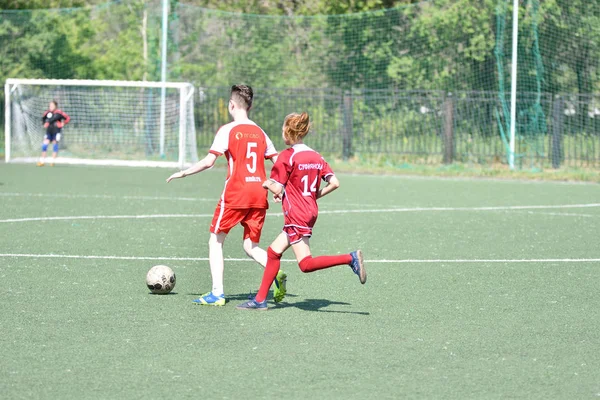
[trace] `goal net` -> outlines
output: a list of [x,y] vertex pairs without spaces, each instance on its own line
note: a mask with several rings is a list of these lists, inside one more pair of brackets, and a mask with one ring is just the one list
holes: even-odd
[[[193,109],[194,88],[190,83],[74,80],[8,79],[5,85],[5,133],[6,139],[5,154],[6,162],[36,162],[39,158],[45,133],[41,117],[52,99],[56,101],[59,108],[70,116],[70,123],[63,128],[56,163],[104,165],[181,167],[198,160]],[[53,151],[50,145],[48,155]]]

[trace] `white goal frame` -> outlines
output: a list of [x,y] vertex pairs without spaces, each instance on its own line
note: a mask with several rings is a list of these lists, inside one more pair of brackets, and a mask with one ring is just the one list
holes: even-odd
[[[181,82],[157,82],[135,81],[99,80],[42,79],[28,79],[8,78],[5,85],[5,163],[29,163],[39,161],[37,157],[11,158],[11,141],[12,135],[11,128],[11,95],[19,85],[56,86],[81,86],[114,87],[155,88],[165,88],[178,89],[180,94],[179,105],[179,153],[177,162],[167,161],[133,160],[72,158],[58,157],[57,162],[64,164],[126,166],[183,168],[194,160],[186,160],[186,146],[191,145],[195,151],[196,141],[195,136],[192,143],[187,143],[187,113],[191,111],[193,116],[194,87],[191,83]],[[164,144],[164,129],[160,130],[160,142]],[[187,110],[188,103],[192,110]]]

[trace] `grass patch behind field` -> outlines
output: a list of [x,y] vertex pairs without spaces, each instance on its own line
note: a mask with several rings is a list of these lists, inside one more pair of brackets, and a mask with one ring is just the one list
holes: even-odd
[[354,158],[348,161],[333,158],[330,163],[336,171],[351,173],[370,174],[407,175],[441,177],[490,178],[543,181],[563,181],[600,182],[600,168],[586,168],[564,167],[555,170],[550,168],[545,170],[523,168],[512,171],[506,165],[499,163],[485,165],[457,163],[445,165],[439,163],[435,165],[402,161],[400,157],[382,157]]

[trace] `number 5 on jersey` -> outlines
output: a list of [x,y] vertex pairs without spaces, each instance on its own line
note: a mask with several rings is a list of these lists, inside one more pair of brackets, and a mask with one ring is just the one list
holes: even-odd
[[316,188],[319,177],[318,175],[316,176],[314,180],[310,186],[310,192],[308,183],[309,181],[309,177],[308,175],[304,175],[301,179],[301,181],[304,185],[303,196],[308,197],[312,196],[312,193],[316,192]]
[[253,151],[253,149],[258,147],[258,144],[254,142],[248,142],[247,145],[247,152],[246,156],[248,160],[251,160],[251,164],[246,164],[247,168],[250,173],[254,173],[256,172],[257,164],[257,155],[256,151]]

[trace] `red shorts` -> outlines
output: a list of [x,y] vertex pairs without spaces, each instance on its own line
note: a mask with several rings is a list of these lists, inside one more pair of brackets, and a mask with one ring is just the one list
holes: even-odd
[[244,239],[249,238],[255,243],[259,243],[264,222],[267,210],[254,208],[248,209],[236,209],[222,208],[219,203],[216,209],[213,218],[210,228],[210,232],[217,234],[222,232],[227,234],[232,228],[238,224],[242,225],[244,229]]
[[304,236],[310,238],[312,235],[312,227],[295,225],[285,225],[283,228],[283,232],[287,233],[288,239],[290,244],[294,244],[300,242]]

